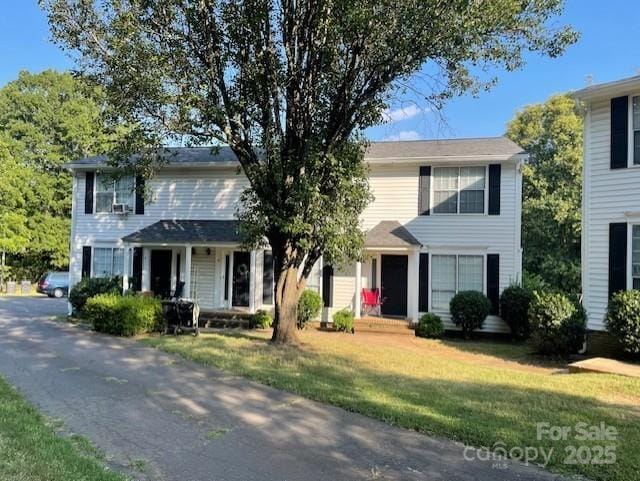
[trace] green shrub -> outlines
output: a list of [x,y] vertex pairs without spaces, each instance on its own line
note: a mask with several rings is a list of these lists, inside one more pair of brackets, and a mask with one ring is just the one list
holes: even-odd
[[419,337],[430,338],[440,338],[444,333],[444,326],[442,320],[438,315],[431,313],[425,313],[420,319],[418,324],[415,329],[415,335]]
[[530,329],[528,313],[529,308],[533,295],[532,291],[519,285],[511,285],[504,290],[500,297],[500,311],[502,319],[508,324],[515,339],[523,340],[528,338],[530,334]]
[[319,314],[322,307],[322,299],[318,292],[311,290],[305,290],[300,297],[298,304],[297,324],[299,329],[303,329],[308,322],[318,317]]
[[577,352],[582,348],[586,329],[586,314],[581,305],[564,294],[555,292],[544,292],[534,292],[529,309],[529,318],[531,333],[529,340],[532,346],[537,352],[545,354],[558,354],[565,355]]
[[453,321],[456,326],[460,327],[466,339],[468,339],[473,331],[481,328],[491,309],[491,304],[488,298],[480,292],[476,291],[462,291],[455,295],[450,302],[450,311]]
[[263,310],[258,310],[254,315],[252,321],[252,327],[256,328],[266,329],[272,326],[273,320],[271,315],[267,311]]
[[609,333],[618,340],[622,348],[626,353],[637,356],[640,355],[640,291],[636,290],[622,291],[615,293],[609,303],[605,322]]
[[543,277],[538,274],[529,272],[525,270],[523,273],[522,286],[532,292],[549,290],[551,287]]
[[68,300],[76,312],[82,312],[88,299],[97,295],[110,293],[113,294],[122,294],[122,280],[119,276],[113,278],[85,278],[73,286],[69,293]]
[[337,331],[352,332],[353,330],[354,319],[354,315],[351,311],[347,309],[342,310],[334,313],[332,317],[333,319],[333,326]]
[[100,294],[87,300],[84,311],[84,316],[92,323],[93,329],[97,331],[120,336],[132,336],[142,333],[157,330],[161,327],[163,321],[162,316],[161,302],[157,299],[144,296],[121,296],[117,294]]

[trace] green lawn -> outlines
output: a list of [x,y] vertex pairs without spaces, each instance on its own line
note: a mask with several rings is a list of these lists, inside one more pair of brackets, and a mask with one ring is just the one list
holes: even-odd
[[23,399],[21,395],[0,377],[0,480],[6,481],[123,481],[127,478],[106,469],[99,459],[99,454],[86,439],[76,435],[65,437],[57,436],[53,425]]
[[[640,457],[640,380],[615,376],[591,374],[565,374],[560,365],[531,357],[524,346],[490,342],[434,341],[402,336],[348,335],[307,330],[301,333],[302,348],[281,348],[269,345],[267,333],[253,332],[174,337],[170,336],[145,338],[142,342],[263,383],[382,420],[389,423],[426,433],[441,435],[473,445],[490,447],[502,442],[507,448],[533,446],[553,450],[548,469],[564,473],[581,474],[596,480],[634,481],[638,479],[637,462]],[[537,422],[547,422],[551,425],[575,427],[576,423],[613,426],[618,432],[617,441],[577,441],[574,433],[564,441],[537,440]],[[594,445],[614,445],[617,462],[608,465],[566,464],[567,450],[571,446],[588,445],[589,456]]]

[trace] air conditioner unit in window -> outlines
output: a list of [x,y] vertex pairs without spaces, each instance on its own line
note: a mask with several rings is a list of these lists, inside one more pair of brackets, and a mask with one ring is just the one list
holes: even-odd
[[112,208],[112,212],[115,214],[127,214],[130,212],[130,208],[128,204],[113,204]]

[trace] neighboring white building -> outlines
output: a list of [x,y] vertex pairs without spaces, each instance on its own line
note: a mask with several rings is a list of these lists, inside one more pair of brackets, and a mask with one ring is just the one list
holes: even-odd
[[604,319],[609,298],[616,291],[640,287],[640,76],[588,87],[574,93],[575,97],[585,103],[584,143],[582,246],[582,278],[583,302],[588,314],[588,328],[597,331],[605,330]]
[[[487,294],[496,308],[500,292],[511,283],[521,280],[521,165],[527,156],[520,147],[505,138],[372,143],[365,157],[370,169],[370,187],[375,198],[362,215],[362,227],[367,233],[365,261],[340,270],[318,263],[310,277],[308,286],[321,292],[326,307],[322,317],[330,321],[332,312],[349,307],[359,318],[361,289],[382,288],[382,314],[416,321],[423,312],[432,311],[447,317],[449,299],[459,290],[479,290]],[[248,180],[238,172],[238,164],[229,148],[223,147],[214,154],[207,148],[175,148],[168,163],[147,183],[153,199],[147,202],[134,192],[134,178],[102,184],[100,170],[106,168],[104,157],[87,158],[67,165],[73,172],[73,198],[70,273],[71,286],[85,276],[123,275],[130,288],[166,296],[184,281],[183,296],[197,299],[202,311],[241,308],[250,311],[272,307],[272,274],[270,251],[241,251],[234,214]],[[486,320],[485,331],[506,332],[507,326],[494,314]]]

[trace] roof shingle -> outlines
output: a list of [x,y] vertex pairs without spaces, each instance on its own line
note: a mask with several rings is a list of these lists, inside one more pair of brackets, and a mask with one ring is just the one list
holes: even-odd
[[161,220],[142,229],[125,236],[122,240],[126,242],[137,243],[191,243],[198,244],[215,243],[236,244],[241,242],[238,230],[239,221],[235,220]]
[[420,246],[421,244],[408,230],[397,221],[382,221],[366,233],[365,247],[407,247]]

